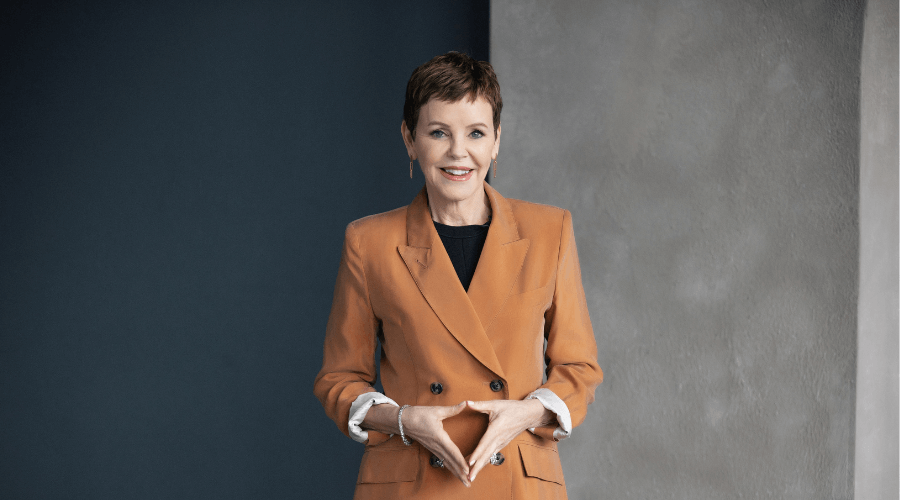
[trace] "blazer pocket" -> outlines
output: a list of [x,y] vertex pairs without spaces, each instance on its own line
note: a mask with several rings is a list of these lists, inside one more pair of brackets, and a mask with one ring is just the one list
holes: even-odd
[[526,476],[532,477],[551,482],[564,486],[564,478],[559,457],[557,451],[553,449],[520,443],[518,446],[524,467]]
[[357,483],[390,483],[414,481],[418,473],[418,452],[416,448],[388,448],[384,449],[375,447],[367,450],[363,456],[358,477]]

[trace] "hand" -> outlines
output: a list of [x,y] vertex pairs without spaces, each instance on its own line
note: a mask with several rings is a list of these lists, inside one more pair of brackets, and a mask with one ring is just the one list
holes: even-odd
[[496,452],[505,447],[519,434],[529,428],[542,426],[551,423],[555,418],[555,414],[545,408],[539,400],[534,399],[520,401],[506,400],[495,400],[475,402],[470,401],[466,402],[470,409],[489,415],[489,425],[476,448],[469,457],[468,463],[469,469],[468,481],[474,481],[477,474],[489,461],[490,457]]
[[457,446],[450,438],[443,427],[442,421],[458,414],[467,406],[465,401],[453,406],[413,406],[406,409],[402,415],[404,434],[426,448],[439,458],[443,460],[444,466],[460,479],[467,488],[471,485],[468,475],[469,467]]

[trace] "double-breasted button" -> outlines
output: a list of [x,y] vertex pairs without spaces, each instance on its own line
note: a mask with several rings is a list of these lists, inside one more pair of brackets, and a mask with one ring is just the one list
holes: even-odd
[[505,458],[501,452],[497,452],[491,456],[490,459],[490,463],[493,465],[500,465],[505,462]]
[[432,454],[430,458],[430,465],[435,468],[443,468],[444,466],[443,460],[439,459],[437,456]]
[[441,394],[443,390],[443,388],[442,384],[438,382],[435,382],[431,384],[430,388],[432,393],[436,395]]
[[500,392],[503,388],[503,383],[501,380],[497,379],[490,382],[490,389],[494,392]]

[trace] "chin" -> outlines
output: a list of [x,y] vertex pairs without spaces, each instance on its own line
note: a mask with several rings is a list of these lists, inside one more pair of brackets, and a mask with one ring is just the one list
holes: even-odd
[[449,185],[445,182],[438,185],[429,186],[429,191],[433,192],[439,197],[451,202],[459,202],[467,200],[475,196],[480,195],[484,180],[482,179],[472,179],[470,181],[456,185]]

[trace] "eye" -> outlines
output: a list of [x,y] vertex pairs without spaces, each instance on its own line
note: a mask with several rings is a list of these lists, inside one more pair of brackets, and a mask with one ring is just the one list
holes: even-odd
[[470,136],[473,138],[481,138],[485,136],[485,134],[480,130],[476,129],[471,132]]
[[439,139],[445,137],[446,135],[443,130],[437,129],[432,131],[429,135],[433,137],[434,138]]

